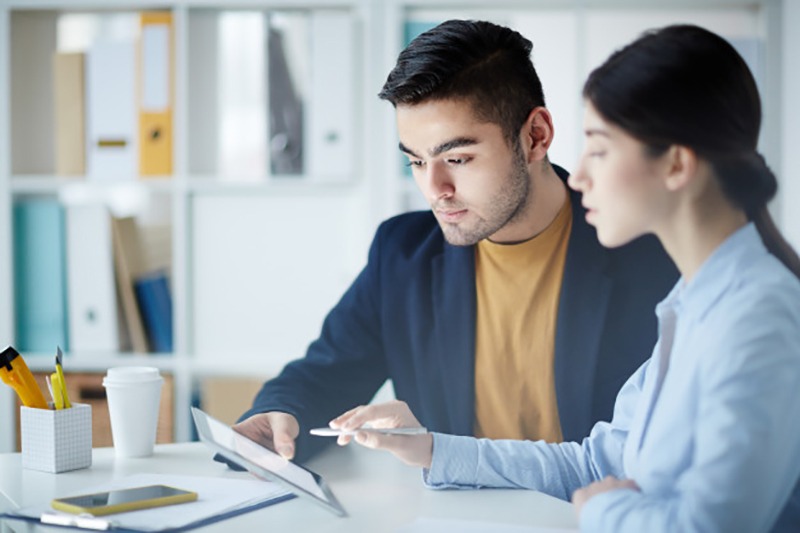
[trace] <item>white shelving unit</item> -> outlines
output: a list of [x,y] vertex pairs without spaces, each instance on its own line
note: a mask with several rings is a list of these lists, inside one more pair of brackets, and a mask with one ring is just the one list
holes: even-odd
[[[130,1],[0,1],[0,168],[0,337],[4,344],[14,344],[14,305],[12,205],[17,199],[30,197],[63,198],[67,191],[104,197],[132,184],[56,176],[53,159],[52,86],[49,58],[56,49],[57,21],[66,14],[104,15],[156,10],[172,11],[174,32],[173,175],[136,180],[134,186],[145,197],[157,198],[171,227],[171,284],[173,301],[174,351],[170,354],[93,353],[69,352],[64,360],[67,371],[103,373],[110,365],[150,364],[174,376],[175,419],[174,438],[181,442],[191,436],[189,406],[201,379],[207,376],[267,377],[276,374],[288,360],[301,356],[328,309],[361,267],[376,220],[385,216],[370,198],[376,189],[366,178],[375,159],[350,154],[351,172],[332,181],[323,174],[272,175],[268,167],[246,177],[222,168],[207,151],[219,149],[218,126],[206,110],[219,104],[218,96],[207,84],[220,82],[219,64],[199,52],[219,50],[220,42],[207,42],[204,27],[220,29],[222,17],[242,15],[266,29],[267,15],[313,16],[317,13],[339,13],[352,19],[353,39],[351,82],[352,114],[347,121],[358,148],[373,145],[363,132],[373,108],[361,96],[372,91],[368,70],[376,51],[364,45],[366,29],[375,27],[373,9],[368,1],[354,0],[208,2],[203,0]],[[14,398],[6,386],[0,392],[0,451],[11,451],[15,445]],[[242,279],[243,264],[269,264],[274,272],[297,271],[307,277],[290,282],[245,269],[253,280]],[[50,370],[53,358],[38,354],[26,354],[26,360],[33,370]],[[331,243],[326,250],[332,256],[325,264],[314,252],[314,231]],[[15,102],[13,83],[44,80]],[[329,220],[317,220],[308,206],[325,211]],[[297,317],[294,323],[278,323],[281,315]],[[224,233],[231,223],[239,229],[234,235]],[[32,139],[44,140],[37,149],[30,146]],[[226,254],[214,253],[222,245],[228,247]],[[267,74],[265,60],[258,66]],[[241,324],[256,324],[246,330]],[[198,300],[206,306],[198,311]]]
[[[777,219],[796,246],[800,245],[797,216],[785,194],[800,194],[795,147],[800,143],[800,104],[795,97],[798,80],[791,68],[800,42],[787,28],[800,27],[800,9],[786,0],[502,0],[491,4],[478,0],[242,0],[230,3],[219,0],[0,0],[0,344],[13,344],[15,327],[11,213],[14,200],[28,196],[57,197],[76,184],[96,192],[117,186],[54,176],[51,150],[46,143],[32,147],[19,142],[52,137],[52,131],[35,123],[47,122],[48,88],[35,86],[26,96],[35,103],[12,101],[12,62],[22,54],[40,58],[53,51],[55,21],[62,13],[101,13],[170,9],[175,31],[174,173],[168,178],[136,181],[147,195],[166,199],[171,227],[175,353],[145,357],[118,353],[92,354],[70,353],[65,363],[68,370],[102,372],[111,365],[138,363],[154,365],[175,377],[175,440],[187,440],[190,435],[189,406],[199,379],[208,376],[274,376],[287,360],[300,357],[317,332],[323,317],[362,267],[374,228],[386,217],[421,204],[412,181],[402,175],[392,108],[375,97],[402,47],[406,20],[438,22],[447,18],[483,18],[514,26],[534,42],[534,59],[556,120],[557,139],[550,158],[571,170],[582,145],[580,87],[587,73],[611,51],[647,27],[680,21],[701,23],[728,36],[758,42],[765,117],[762,149],[782,180],[784,195],[775,205]],[[219,101],[211,85],[218,75],[215,61],[202,59],[215,53],[219,17],[224,13],[308,13],[317,11],[342,11],[352,16],[355,41],[352,73],[354,102],[351,124],[356,138],[350,176],[334,184],[309,173],[293,178],[264,175],[253,178],[221,170],[211,152],[219,147],[218,125],[203,113]],[[0,387],[0,453],[15,446],[13,395],[8,387]],[[12,112],[29,112],[34,116],[33,137],[19,138],[10,118]],[[34,18],[23,50],[10,26],[27,17]],[[52,358],[26,357],[33,367],[49,371]],[[50,66],[30,65],[45,76]]]

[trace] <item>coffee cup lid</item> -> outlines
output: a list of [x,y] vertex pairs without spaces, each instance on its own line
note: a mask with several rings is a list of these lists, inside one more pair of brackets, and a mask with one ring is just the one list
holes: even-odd
[[154,367],[138,366],[123,366],[109,368],[103,382],[104,385],[108,384],[129,384],[147,382],[160,380],[161,378],[158,368]]

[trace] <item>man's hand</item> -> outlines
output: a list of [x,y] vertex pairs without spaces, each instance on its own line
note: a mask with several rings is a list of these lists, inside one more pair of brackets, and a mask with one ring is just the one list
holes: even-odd
[[291,460],[295,453],[295,440],[299,433],[299,423],[293,415],[281,412],[268,412],[255,415],[233,426],[232,429],[254,441],[278,453],[287,460]]
[[575,491],[572,496],[572,502],[575,506],[576,512],[579,517],[583,506],[590,499],[596,495],[609,491],[621,489],[627,489],[640,491],[639,486],[631,479],[618,479],[612,476],[608,476],[602,480],[593,483]]
[[[387,428],[420,427],[420,423],[415,417],[405,402],[395,400],[387,403],[356,407],[331,421],[330,426],[337,429],[350,430],[355,430],[367,424],[375,428]],[[430,468],[432,457],[433,438],[431,434],[415,435],[385,435],[372,432],[361,431],[355,434],[355,441],[368,448],[387,450],[409,465]],[[342,446],[348,444],[352,437],[347,435],[342,435],[337,438],[337,443]]]

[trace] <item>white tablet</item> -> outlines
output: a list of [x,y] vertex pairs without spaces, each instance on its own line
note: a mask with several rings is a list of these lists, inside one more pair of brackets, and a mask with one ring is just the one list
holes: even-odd
[[339,516],[347,516],[346,512],[319,475],[286,459],[235,431],[230,427],[215,419],[199,409],[192,407],[192,414],[201,441],[214,451],[244,468],[258,477],[280,484],[298,496],[313,501]]

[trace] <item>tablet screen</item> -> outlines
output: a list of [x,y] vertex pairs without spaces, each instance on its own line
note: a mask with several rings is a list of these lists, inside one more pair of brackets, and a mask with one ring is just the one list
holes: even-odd
[[211,417],[199,409],[192,407],[192,412],[200,439],[220,454],[242,466],[252,473],[280,484],[299,496],[309,498],[321,504],[336,514],[344,516],[345,512],[319,475],[286,459],[235,431],[225,424]]

